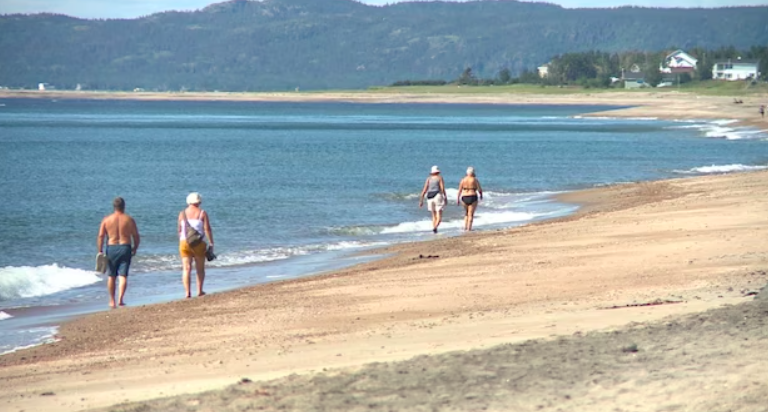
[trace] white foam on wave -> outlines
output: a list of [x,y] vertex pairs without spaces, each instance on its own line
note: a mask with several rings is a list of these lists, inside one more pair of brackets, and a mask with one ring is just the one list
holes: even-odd
[[366,242],[349,241],[345,242],[340,242],[332,244],[326,246],[326,250],[333,251],[338,251],[343,250],[364,248],[373,247],[383,246],[389,244],[386,242]]
[[739,172],[754,171],[768,169],[768,166],[752,166],[740,164],[733,164],[729,165],[716,165],[697,167],[687,170],[674,170],[673,173],[684,174],[718,174]]
[[473,226],[480,226],[497,224],[523,222],[531,221],[544,215],[544,214],[539,213],[519,212],[511,211],[504,212],[477,212],[474,218]]
[[[329,251],[339,251],[371,247],[382,246],[388,244],[384,242],[342,241],[333,243],[312,244],[299,246],[281,246],[249,250],[242,250],[217,252],[217,259],[206,264],[210,267],[228,267],[262,263],[284,260],[296,256],[303,256],[313,253]],[[139,273],[162,271],[172,271],[180,268],[180,260],[178,255],[156,255],[142,256],[132,268],[132,272]],[[376,229],[368,227],[328,229],[330,232],[345,235],[372,235],[380,232]]]
[[723,138],[729,140],[761,139],[765,137],[761,131],[757,130],[749,130],[742,128],[737,129],[733,128],[721,127],[714,126],[705,131],[705,137],[718,138]]
[[[543,214],[509,211],[503,212],[479,212],[475,215],[473,226],[476,227],[509,223],[515,223],[531,221]],[[383,234],[400,234],[432,231],[432,224],[431,220],[419,220],[421,221],[404,222],[394,226],[385,228],[380,232]],[[445,221],[439,226],[444,229],[452,228],[455,229],[461,229],[464,225],[463,219],[457,219],[459,220]]]
[[622,117],[600,116],[587,116],[578,115],[571,117],[574,119],[583,119],[606,120],[619,120],[640,121],[656,121],[660,119],[657,117]]
[[[406,200],[409,201],[418,201],[420,194],[418,191],[413,193],[403,194],[404,193],[396,194],[385,194],[384,197],[400,201]],[[498,197],[507,197],[513,195],[521,195],[521,194],[505,192],[498,192],[490,191],[488,192],[484,192],[484,199],[489,200]],[[446,193],[447,201],[455,201],[458,195],[458,189],[454,187],[446,188]],[[531,195],[539,196],[546,195],[546,192],[541,192],[532,194]]]
[[71,289],[89,285],[97,282],[101,279],[95,272],[78,269],[63,267],[54,264],[42,266],[32,267],[27,266],[21,267],[6,267],[0,268],[0,301],[14,299],[44,296]]
[[0,311],[0,321],[7,319],[12,318],[12,316],[2,311]]
[[[54,326],[47,326],[21,330],[14,333],[15,337],[8,333],[3,337],[9,340],[0,339],[0,356],[22,350],[38,346],[45,344],[57,342],[56,334],[58,333],[58,327]],[[34,343],[29,344],[30,341]]]
[[313,253],[332,251],[339,251],[371,247],[382,246],[388,244],[385,242],[342,241],[333,243],[308,245],[291,247],[276,247],[246,251],[237,251],[229,253],[222,253],[218,255],[216,260],[208,263],[209,266],[218,267],[238,266],[250,264],[276,261],[288,259],[292,257],[307,255]]
[[733,119],[721,119],[717,120],[714,120],[710,122],[710,123],[718,125],[725,125],[732,124],[737,122],[737,120]]
[[672,126],[671,129],[695,129],[700,131],[706,137],[733,140],[763,139],[768,137],[763,131],[752,128],[746,127],[728,126],[738,121],[731,119],[723,119],[710,121],[704,123],[696,122],[678,126]]

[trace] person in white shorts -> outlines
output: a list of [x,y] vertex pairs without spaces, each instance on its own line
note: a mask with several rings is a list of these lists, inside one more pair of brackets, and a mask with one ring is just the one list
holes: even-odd
[[440,224],[442,220],[442,212],[446,204],[446,197],[444,181],[440,173],[438,166],[433,166],[429,177],[427,178],[420,196],[419,207],[422,208],[425,196],[427,199],[427,208],[432,214],[432,219],[433,233],[437,233]]

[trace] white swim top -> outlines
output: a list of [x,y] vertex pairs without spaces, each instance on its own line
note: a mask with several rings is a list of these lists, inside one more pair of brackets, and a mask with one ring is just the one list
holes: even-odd
[[[201,210],[199,215],[199,219],[192,219],[187,216],[187,219],[191,227],[195,228],[202,236],[202,239],[205,240],[205,235],[204,226],[202,218],[205,210]],[[184,219],[182,219],[181,222],[180,240],[185,242],[186,238],[186,225]],[[186,210],[182,212],[186,214]]]

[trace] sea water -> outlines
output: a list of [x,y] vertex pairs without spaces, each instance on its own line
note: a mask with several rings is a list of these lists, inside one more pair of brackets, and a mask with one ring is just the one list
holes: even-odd
[[[136,219],[143,240],[132,265],[126,303],[136,305],[182,298],[176,219],[190,191],[200,192],[212,223],[218,259],[210,263],[205,289],[211,292],[317,273],[364,261],[353,252],[399,242],[459,235],[464,212],[456,205],[457,185],[468,166],[474,166],[485,193],[474,222],[477,230],[505,228],[573,213],[577,206],[554,202],[553,193],[614,183],[759,169],[768,165],[767,136],[717,120],[694,122],[583,117],[585,113],[612,109],[605,106],[215,102],[5,99],[0,108],[0,353],[50,339],[62,318],[107,308],[104,276],[93,272],[97,229],[116,195],[126,198],[126,211]],[[428,211],[418,208],[418,196],[432,165],[441,167],[450,199],[439,235],[433,235]]]

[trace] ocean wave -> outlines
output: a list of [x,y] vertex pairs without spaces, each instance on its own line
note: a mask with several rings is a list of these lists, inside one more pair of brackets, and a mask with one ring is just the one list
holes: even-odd
[[669,127],[672,129],[695,129],[700,131],[705,137],[732,140],[763,139],[768,137],[763,131],[748,127],[727,126],[737,122],[738,120],[728,119],[717,120],[709,121],[705,123],[695,122],[688,124]]
[[688,170],[674,170],[673,173],[684,174],[718,174],[739,172],[754,171],[768,169],[768,166],[752,166],[740,164],[733,164],[729,165],[715,165],[692,168]]
[[[386,193],[379,195],[387,200],[404,201],[418,200],[421,192],[401,193]],[[484,198],[491,199],[498,197],[506,197],[514,195],[527,196],[538,196],[540,197],[548,194],[551,192],[523,193],[519,193],[496,191],[484,192]],[[455,199],[458,195],[458,188],[446,188],[446,195],[448,199]]]
[[369,236],[379,234],[387,226],[377,225],[373,225],[371,226],[355,226],[335,227],[327,228],[327,231],[329,234],[341,236]]
[[639,121],[656,121],[660,119],[657,117],[622,117],[600,116],[590,116],[576,115],[571,117],[574,119],[585,119],[590,120],[588,119],[599,120],[618,120]]
[[718,120],[714,120],[710,122],[710,123],[718,125],[726,125],[735,123],[739,120],[731,119],[720,119]]
[[89,285],[97,282],[101,279],[95,272],[52,265],[32,267],[6,267],[0,268],[0,302],[12,299],[44,296],[71,289]]
[[56,335],[58,332],[58,327],[54,326],[47,326],[45,327],[37,327],[29,329],[25,329],[14,332],[13,335],[6,333],[0,340],[0,356],[22,350],[58,341]]
[[314,253],[333,251],[339,251],[364,248],[385,245],[385,242],[343,241],[342,242],[314,244],[290,247],[277,247],[247,251],[238,251],[231,253],[222,254],[215,260],[209,263],[210,266],[215,267],[237,266],[249,264],[282,260],[297,256],[302,256]]
[[[509,223],[529,222],[544,214],[535,213],[507,211],[505,212],[479,212],[475,214],[473,226],[476,227]],[[421,232],[427,232],[432,230],[432,224],[431,220],[421,220],[419,221],[405,222],[389,227],[384,228],[381,232],[383,234],[399,234]],[[440,227],[444,229],[461,229],[464,225],[463,219],[459,219],[443,222]]]
[[714,127],[705,132],[705,136],[713,138],[723,138],[729,140],[761,139],[767,137],[759,130],[749,130],[744,128],[736,129],[720,127]]
[[379,196],[385,199],[392,201],[403,201],[418,200],[419,196],[419,193],[404,193],[384,193]]
[[[273,247],[260,249],[217,252],[217,259],[206,264],[209,267],[219,267],[217,268],[240,266],[278,261],[314,253],[349,250],[387,245],[387,242],[342,241],[331,243],[324,243],[295,246]],[[179,270],[181,261],[177,255],[155,255],[153,256],[145,256],[132,267],[132,272],[143,273],[150,272]],[[343,228],[339,229],[330,228],[329,232],[341,235],[354,235],[369,234],[364,232],[356,233],[354,229]]]
[[2,311],[0,311],[0,321],[7,319],[12,318],[12,316]]

